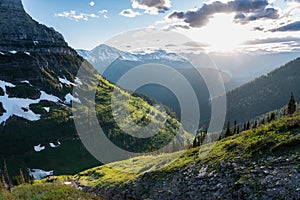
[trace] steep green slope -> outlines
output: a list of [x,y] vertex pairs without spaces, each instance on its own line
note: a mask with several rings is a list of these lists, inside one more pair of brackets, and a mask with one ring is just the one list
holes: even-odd
[[287,104],[291,94],[293,92],[297,100],[300,96],[300,87],[299,89],[300,81],[300,57],[275,70],[266,75],[256,79],[232,91],[227,94],[228,104],[227,111],[228,109],[227,119],[231,121],[237,120],[240,122],[244,122],[269,111],[277,109],[282,107]]
[[288,118],[287,116],[272,122],[227,138],[218,141],[211,151],[206,155],[207,151],[210,150],[210,144],[206,144],[200,148],[194,148],[187,151],[178,159],[174,162],[156,171],[140,173],[126,173],[129,171],[144,171],[144,169],[154,169],[164,163],[180,152],[169,154],[165,154],[158,156],[148,156],[138,157],[94,168],[80,173],[72,178],[78,181],[83,185],[87,186],[86,190],[91,191],[107,199],[111,198],[120,199],[125,197],[136,199],[216,199],[220,198],[229,199],[243,198],[241,199],[275,199],[285,198],[290,199],[295,199],[299,198],[299,192],[300,183],[297,181],[300,176],[299,170],[300,154],[300,112]]
[[[146,152],[157,148],[169,141],[179,130],[184,135],[176,135],[182,141],[186,141],[186,134],[180,127],[180,123],[169,114],[166,122],[160,133],[148,140],[129,137],[124,133],[114,121],[110,106],[112,91],[117,88],[124,95],[128,97],[129,93],[115,86],[102,77],[71,48],[67,45],[62,36],[53,29],[40,24],[35,21],[24,11],[21,0],[0,0],[0,16],[6,16],[0,19],[1,24],[9,27],[0,30],[1,41],[0,46],[0,139],[0,163],[6,160],[10,176],[17,175],[20,167],[25,171],[31,169],[54,170],[54,174],[72,174],[100,164],[86,149],[79,139],[75,126],[71,103],[76,103],[80,104],[79,100],[85,102],[85,97],[72,93],[74,87],[80,88],[85,91],[96,90],[95,101],[98,120],[110,140],[122,148],[135,152]],[[143,126],[153,120],[155,124],[159,124],[158,116],[163,116],[162,112],[152,106],[155,102],[147,98],[136,95],[130,99],[130,113],[135,122]],[[90,77],[84,77],[80,80],[76,76],[80,67],[89,72]],[[123,110],[126,102],[119,102],[119,110]]]

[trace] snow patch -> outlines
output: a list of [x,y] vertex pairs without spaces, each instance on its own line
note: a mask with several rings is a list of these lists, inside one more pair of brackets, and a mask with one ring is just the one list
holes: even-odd
[[69,93],[69,95],[68,93],[65,97],[65,99],[64,103],[69,104],[71,104],[71,101],[78,103],[81,103],[80,99],[76,98]]
[[67,79],[66,78],[65,76],[64,78],[58,77],[58,78],[60,82],[60,83],[70,85],[75,86],[77,85],[73,83]]
[[75,83],[78,85],[83,85],[81,81],[77,76],[75,79]]
[[33,44],[36,45],[40,42],[37,41],[33,41]]
[[14,54],[16,54],[18,52],[14,50],[13,51],[9,51],[9,53]]
[[30,121],[36,121],[40,120],[41,115],[37,114],[30,110],[30,105],[33,104],[38,104],[40,101],[45,100],[57,103],[57,102],[61,100],[56,96],[50,95],[43,91],[41,91],[41,95],[40,98],[35,100],[26,98],[27,99],[17,98],[9,98],[8,94],[6,92],[6,87],[14,87],[16,86],[12,84],[4,81],[0,81],[0,88],[2,88],[4,92],[4,96],[0,96],[0,101],[2,104],[2,106],[5,111],[1,117],[0,115],[0,124],[7,121],[10,117],[15,116],[20,117],[26,119]]
[[57,97],[53,95],[47,94],[46,92],[42,91],[41,90],[41,95],[39,100],[42,101],[40,100],[45,100],[50,101],[56,103],[60,101],[61,100]]
[[2,55],[6,55],[4,53],[0,51],[1,56]]
[[1,87],[4,92],[5,94],[6,92],[6,87],[8,87],[12,88],[16,87],[16,85],[3,81],[0,80],[0,89]]
[[28,52],[25,52],[23,53],[27,55],[30,56],[30,53]]
[[45,111],[49,113],[50,111],[50,107],[43,107]]
[[56,145],[53,143],[49,143],[50,147],[52,148],[56,148],[60,146],[61,144],[59,141],[57,145]]
[[41,151],[45,150],[45,146],[41,146],[41,144],[40,144],[36,146],[34,146],[34,150],[37,152],[41,152]]
[[27,80],[23,80],[25,81],[20,81],[20,83],[25,83],[31,86],[34,86]]
[[39,180],[49,176],[51,176],[55,173],[54,172],[53,170],[49,171],[45,171],[40,169],[28,169],[28,171],[29,175],[35,179],[35,180]]

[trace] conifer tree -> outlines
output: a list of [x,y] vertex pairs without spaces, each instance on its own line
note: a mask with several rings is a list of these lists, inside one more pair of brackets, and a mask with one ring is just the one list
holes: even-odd
[[296,109],[296,104],[295,99],[293,93],[292,93],[288,104],[287,111],[287,115],[291,115],[295,113]]
[[228,121],[227,124],[225,134],[224,133],[225,138],[231,136],[232,134],[230,126],[230,121]]
[[236,134],[237,134],[237,121],[235,119],[234,124],[234,129],[233,133]]
[[26,183],[24,175],[22,171],[22,169],[20,169],[20,176],[19,174],[20,178],[20,182],[21,184],[25,184]]
[[7,189],[10,191],[10,190],[12,186],[12,185],[8,172],[6,161],[4,160],[3,175],[4,186],[5,185],[7,185]]
[[250,122],[248,121],[246,125],[246,130],[249,130],[250,128]]

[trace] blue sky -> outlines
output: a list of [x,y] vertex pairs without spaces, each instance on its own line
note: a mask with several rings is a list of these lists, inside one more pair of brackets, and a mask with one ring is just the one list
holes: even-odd
[[294,51],[299,49],[300,40],[299,36],[300,26],[300,0],[222,0],[218,1],[185,0],[92,0],[77,0],[73,1],[67,0],[22,0],[26,10],[33,18],[42,23],[52,27],[62,33],[69,44],[74,48],[91,49],[110,38],[120,33],[136,29],[150,27],[161,28],[167,30],[175,30],[183,34],[204,45],[208,51],[235,51],[239,50],[255,51],[259,50],[264,51]]
[[[33,18],[42,23],[52,27],[61,32],[72,47],[77,48],[91,49],[92,48],[109,38],[121,32],[141,28],[145,28],[153,24],[167,14],[152,15],[146,14],[133,18],[124,17],[119,15],[120,12],[126,9],[132,9],[130,0],[94,0],[95,4],[93,7],[88,4],[92,1],[86,0],[77,0],[73,1],[67,0],[22,0],[26,10]],[[107,20],[103,16],[99,18],[92,18],[87,21],[79,20],[78,21],[62,17],[55,16],[56,14],[73,10],[78,14],[81,13],[92,14],[92,13],[96,14],[100,11],[107,10]],[[182,3],[182,1],[172,2],[174,7],[187,9],[198,4],[194,0],[187,3]]]

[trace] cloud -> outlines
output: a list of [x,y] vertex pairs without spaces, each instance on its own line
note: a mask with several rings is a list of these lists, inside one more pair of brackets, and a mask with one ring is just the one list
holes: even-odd
[[269,5],[267,0],[234,0],[224,3],[219,1],[215,1],[209,4],[205,4],[200,8],[196,10],[192,10],[184,12],[175,11],[168,16],[169,19],[174,19],[181,20],[187,24],[191,27],[200,27],[204,26],[208,23],[210,18],[215,14],[220,13],[237,13],[235,20],[237,22],[241,22],[245,23],[256,20],[261,19],[274,19],[279,17],[277,9],[271,8],[265,8]]
[[181,45],[192,47],[206,47],[207,45],[197,42],[193,41],[189,41],[191,42],[187,42]]
[[300,31],[300,21],[298,21],[282,26],[281,27],[270,30],[272,32],[279,32],[294,31]]
[[108,12],[108,10],[102,9],[104,10],[100,10],[99,13],[102,14],[107,14]]
[[101,10],[98,12],[101,16],[102,14],[104,18],[107,19],[109,18],[107,14],[108,12],[109,11],[104,9],[102,10]]
[[131,9],[127,9],[122,11],[118,14],[125,17],[133,18],[137,16],[142,15],[138,12],[136,12]]
[[78,13],[77,15],[76,11],[72,10],[70,11],[65,11],[61,13],[56,13],[55,16],[58,17],[62,17],[77,21],[78,21],[82,20],[87,21],[92,18],[99,18],[99,16],[93,13],[89,14],[83,13]]
[[260,27],[254,27],[253,26],[252,31],[264,31],[264,28]]
[[93,1],[92,1],[88,4],[92,7],[95,6],[95,2]]
[[251,13],[247,15],[242,13],[238,13],[235,17],[235,22],[239,22],[243,24],[244,23],[248,23],[248,22],[257,20],[262,19],[278,19],[279,17],[278,10],[277,10],[273,8],[267,8],[259,12]]
[[163,13],[169,10],[171,6],[171,0],[132,0],[132,7],[140,9],[145,10],[145,13],[156,15],[156,14]]
[[284,1],[291,2],[296,2],[300,3],[300,0],[286,0]]
[[288,36],[290,37],[274,38],[258,39],[245,42],[244,44],[249,45],[266,44],[283,43],[300,42],[300,38],[298,37],[294,37]]

